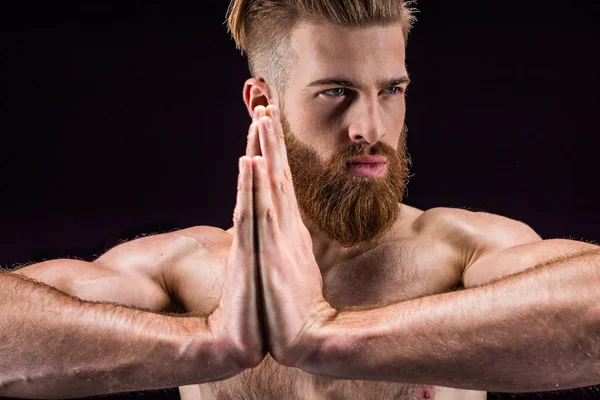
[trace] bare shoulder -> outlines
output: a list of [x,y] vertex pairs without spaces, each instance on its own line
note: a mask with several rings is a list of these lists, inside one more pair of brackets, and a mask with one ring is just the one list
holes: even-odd
[[209,226],[196,226],[176,231],[178,234],[195,240],[197,244],[205,248],[210,248],[227,250],[231,247],[232,241],[232,236],[230,232],[217,227]]
[[221,228],[209,226],[196,226],[161,234],[145,236],[116,246],[95,262],[132,270],[160,284],[173,301],[177,310],[207,314],[215,307],[220,297],[226,263],[232,243],[232,235]]
[[508,244],[517,242],[522,243],[523,240],[539,240],[540,238],[531,227],[521,221],[495,214],[484,212],[476,212],[459,208],[437,207],[425,211],[415,222],[415,228],[419,230],[434,233],[449,240],[477,239],[485,241],[500,241]]
[[210,226],[195,226],[189,228],[158,234],[139,237],[133,240],[119,244],[97,259],[94,263],[103,267],[120,271],[129,271],[139,276],[147,277],[158,283],[164,290],[177,300],[182,289],[186,288],[186,279],[191,279],[195,282],[208,274],[215,277],[215,271],[224,263],[232,242],[231,235],[222,229]]
[[[117,266],[121,268],[136,270],[141,268],[146,269],[153,265],[158,269],[164,264],[169,264],[187,254],[209,249],[216,251],[225,249],[231,244],[230,235],[221,229],[209,226],[197,226],[165,233],[137,237],[133,240],[122,243],[116,246],[97,259],[94,263]],[[163,272],[157,269],[156,273]]]
[[414,221],[413,228],[417,233],[426,234],[447,243],[458,252],[462,266],[469,265],[471,261],[484,253],[492,252],[516,246],[541,240],[540,236],[529,226],[523,222],[499,215],[485,212],[475,212],[459,208],[437,207],[425,211]]
[[481,245],[506,246],[513,246],[529,241],[541,240],[531,227],[521,221],[495,214],[484,212],[475,212],[459,208],[437,207],[423,212],[420,217],[415,220],[414,225],[415,230],[432,234],[450,242],[461,243],[475,241]]

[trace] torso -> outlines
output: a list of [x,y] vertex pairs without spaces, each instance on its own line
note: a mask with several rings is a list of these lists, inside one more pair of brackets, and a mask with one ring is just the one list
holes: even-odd
[[[372,249],[347,259],[332,257],[316,260],[323,269],[324,295],[330,304],[336,308],[367,306],[404,301],[420,297],[452,291],[461,286],[461,272],[454,259],[449,245],[427,233],[427,229],[414,223],[423,212],[403,204],[403,215],[391,235]],[[290,399],[309,400],[349,399],[374,400],[398,399],[407,400],[427,399],[434,400],[484,400],[487,392],[463,390],[425,385],[371,381],[339,380],[313,375],[296,368],[282,367],[268,355],[257,368],[245,371],[227,380],[183,387],[180,390],[182,400],[235,400],[239,399],[274,400]]]

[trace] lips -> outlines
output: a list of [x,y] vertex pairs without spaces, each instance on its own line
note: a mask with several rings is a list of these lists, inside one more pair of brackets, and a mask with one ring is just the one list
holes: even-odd
[[364,177],[371,178],[380,176],[384,174],[387,169],[387,161],[384,157],[376,156],[364,156],[362,157],[354,158],[350,160],[346,163],[348,169],[351,174],[358,177]]

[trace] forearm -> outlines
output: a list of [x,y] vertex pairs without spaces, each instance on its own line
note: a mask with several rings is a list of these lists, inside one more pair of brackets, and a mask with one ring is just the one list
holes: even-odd
[[0,395],[24,398],[68,398],[137,390],[164,388],[224,378],[240,369],[220,352],[203,318],[188,318],[142,311],[111,304],[93,303],[71,297],[50,287],[13,274],[0,274],[0,387]]
[[594,385],[600,381],[600,256],[596,253],[528,271],[486,286],[413,300],[372,310],[340,312],[311,335],[303,348],[312,349],[298,366],[311,372],[348,379],[369,379],[428,384],[478,390],[515,392],[542,391]]

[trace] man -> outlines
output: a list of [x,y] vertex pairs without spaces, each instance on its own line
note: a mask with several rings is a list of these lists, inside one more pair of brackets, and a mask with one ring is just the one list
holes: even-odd
[[495,215],[442,208],[422,211],[401,203],[408,174],[404,93],[409,82],[405,61],[405,43],[411,20],[410,10],[397,1],[344,2],[320,1],[233,2],[229,22],[237,42],[247,52],[253,77],[244,86],[244,100],[252,116],[246,156],[241,158],[234,226],[227,231],[211,227],[197,227],[123,243],[91,263],[73,260],[46,261],[0,276],[0,332],[0,395],[36,398],[62,398],[132,390],[181,386],[182,399],[238,398],[485,399],[485,391],[540,391],[592,385],[600,382],[598,329],[600,322],[598,284],[599,246],[567,240],[543,240],[525,224]]

